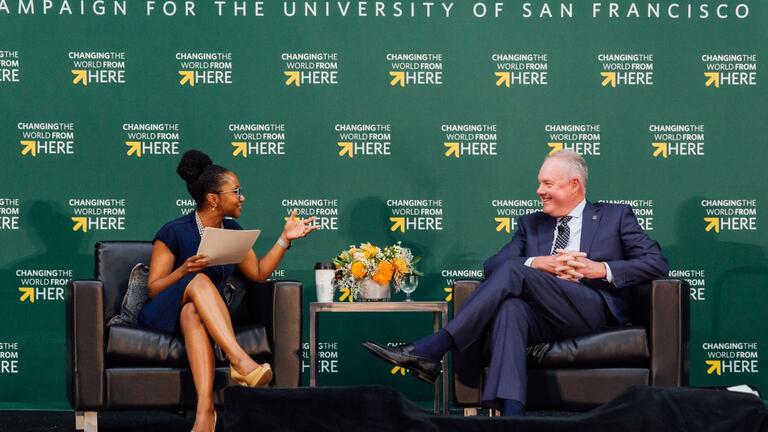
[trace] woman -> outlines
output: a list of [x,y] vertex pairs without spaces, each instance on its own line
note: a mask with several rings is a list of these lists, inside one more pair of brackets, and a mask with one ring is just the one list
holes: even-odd
[[[270,364],[257,364],[237,343],[227,308],[220,293],[222,287],[234,270],[235,265],[210,266],[207,256],[196,254],[204,227],[242,229],[238,223],[225,217],[239,218],[244,199],[237,176],[233,172],[214,164],[208,156],[196,150],[190,150],[183,155],[176,172],[186,181],[188,191],[196,203],[196,210],[163,226],[154,237],[148,282],[148,301],[139,313],[139,325],[170,333],[182,332],[198,398],[194,431],[212,431],[215,427],[215,413],[212,398],[214,371],[214,357],[210,337],[226,352],[231,365],[230,372],[232,380],[242,385],[252,387],[268,385],[272,378]],[[237,266],[241,273],[252,281],[265,281],[277,266],[292,240],[303,237],[319,227],[307,225],[315,219],[298,220],[294,209],[277,242],[266,255],[260,258],[251,250]]]

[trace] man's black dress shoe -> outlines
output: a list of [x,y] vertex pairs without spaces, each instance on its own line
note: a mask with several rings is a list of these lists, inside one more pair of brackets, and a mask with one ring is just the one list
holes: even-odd
[[390,363],[410,370],[413,375],[427,383],[434,384],[441,371],[441,362],[436,362],[416,355],[410,354],[414,348],[413,344],[402,345],[393,347],[385,347],[370,341],[366,341],[362,345],[371,352],[382,359]]

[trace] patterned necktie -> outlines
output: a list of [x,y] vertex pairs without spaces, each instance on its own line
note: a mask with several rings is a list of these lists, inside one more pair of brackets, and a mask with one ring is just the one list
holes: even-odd
[[570,231],[568,223],[572,218],[571,216],[564,216],[558,221],[557,228],[557,236],[552,250],[551,255],[557,255],[556,249],[565,249],[569,241]]

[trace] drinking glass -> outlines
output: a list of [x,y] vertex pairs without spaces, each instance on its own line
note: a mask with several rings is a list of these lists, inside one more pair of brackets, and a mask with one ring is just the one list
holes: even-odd
[[411,302],[410,294],[417,288],[419,281],[419,277],[413,274],[409,274],[411,275],[406,275],[403,279],[402,283],[401,290],[406,293],[406,301]]

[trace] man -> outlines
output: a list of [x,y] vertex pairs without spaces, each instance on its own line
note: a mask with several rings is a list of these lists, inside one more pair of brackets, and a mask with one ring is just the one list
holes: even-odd
[[543,211],[521,217],[518,222],[518,230],[511,241],[485,262],[484,269],[486,279],[465,302],[460,313],[441,331],[408,345],[389,348],[370,342],[363,343],[371,352],[391,363],[408,369],[419,378],[433,383],[441,372],[440,359],[450,350],[464,350],[491,328],[491,359],[483,396],[486,405],[500,408],[505,416],[524,415],[526,390],[526,346],[538,343],[589,334],[607,326],[626,323],[628,308],[628,287],[667,276],[668,264],[658,245],[643,232],[630,206],[587,202],[585,198],[588,173],[583,157],[568,150],[554,153],[545,159],[539,171],[537,192],[543,205]]

